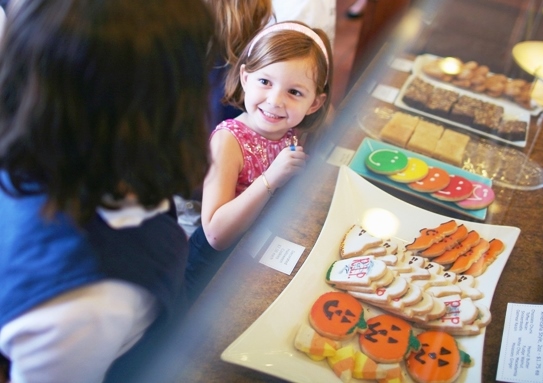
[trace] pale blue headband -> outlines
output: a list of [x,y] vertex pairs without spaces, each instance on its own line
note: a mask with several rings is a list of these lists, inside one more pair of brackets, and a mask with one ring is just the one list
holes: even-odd
[[318,45],[322,52],[326,60],[327,68],[327,73],[329,66],[329,60],[326,48],[324,43],[318,34],[312,30],[312,29],[297,23],[287,22],[285,23],[278,23],[266,28],[257,34],[253,39],[249,48],[248,53],[248,57],[250,57],[254,46],[261,38],[269,33],[284,30],[291,30],[299,32],[311,38]]

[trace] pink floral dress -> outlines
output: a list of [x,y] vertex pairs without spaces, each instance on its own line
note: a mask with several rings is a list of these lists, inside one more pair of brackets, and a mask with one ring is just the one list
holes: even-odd
[[227,130],[231,132],[238,142],[242,151],[244,162],[243,167],[238,177],[236,188],[236,195],[241,194],[257,178],[267,169],[277,156],[281,150],[290,145],[292,137],[294,136],[294,130],[290,129],[281,139],[276,141],[268,140],[252,130],[240,121],[232,119],[228,119],[220,123],[212,133],[212,135],[219,130]]

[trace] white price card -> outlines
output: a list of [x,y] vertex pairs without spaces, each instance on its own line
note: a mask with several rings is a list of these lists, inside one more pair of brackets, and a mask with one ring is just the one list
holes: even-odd
[[380,100],[390,103],[394,103],[395,100],[398,95],[400,90],[397,88],[391,86],[380,84],[379,83],[372,93],[372,96]]
[[304,247],[279,237],[275,237],[265,252],[260,260],[260,263],[286,274],[290,275],[296,264],[303,253]]
[[501,381],[515,383],[539,383],[543,381],[543,305],[529,304],[508,303],[500,352],[496,380]]
[[349,165],[356,151],[342,147],[336,146],[328,158],[326,163],[337,166],[345,165]]

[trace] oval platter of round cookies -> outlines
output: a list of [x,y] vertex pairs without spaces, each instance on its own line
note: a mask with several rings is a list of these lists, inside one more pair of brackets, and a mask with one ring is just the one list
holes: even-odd
[[494,200],[494,193],[491,180],[487,178],[415,152],[373,139],[365,138],[361,144],[349,165],[355,172],[368,179],[431,203],[481,221],[485,219],[488,208]]
[[485,329],[492,319],[492,297],[500,276],[520,233],[519,228],[492,225],[452,218],[424,210],[403,201],[385,192],[346,166],[341,166],[328,215],[320,234],[305,262],[286,288],[261,316],[222,353],[221,358],[225,361],[294,382],[318,383],[323,382],[369,382],[444,383],[481,381]]

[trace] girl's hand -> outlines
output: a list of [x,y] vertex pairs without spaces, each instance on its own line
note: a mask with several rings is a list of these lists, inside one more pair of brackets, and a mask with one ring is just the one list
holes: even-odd
[[306,162],[308,156],[303,152],[303,148],[297,145],[296,150],[292,151],[289,146],[283,149],[265,172],[265,176],[269,183],[272,190],[274,190],[282,186],[294,175],[300,172],[305,168]]

